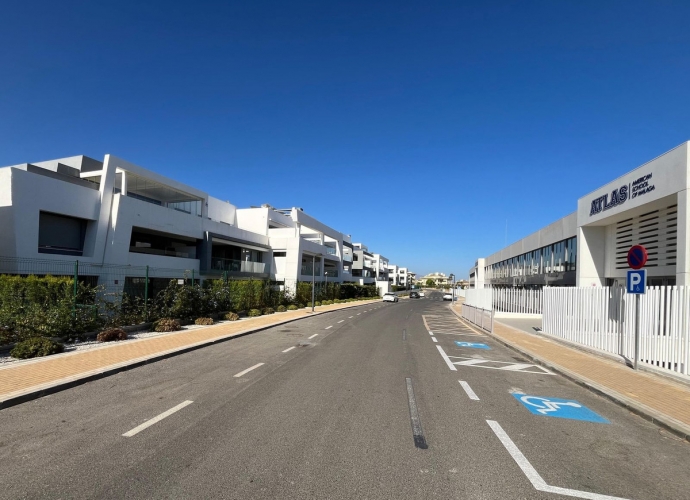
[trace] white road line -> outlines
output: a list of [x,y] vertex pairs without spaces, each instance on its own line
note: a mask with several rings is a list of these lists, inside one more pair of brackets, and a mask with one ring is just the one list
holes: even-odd
[[623,498],[564,488],[548,485],[539,474],[496,421],[487,420],[488,424],[520,468],[530,481],[536,490],[568,496],[592,500],[625,500]]
[[314,334],[311,336],[307,338],[310,339],[311,339],[317,336],[318,336],[318,334]]
[[458,371],[450,360],[448,356],[444,351],[441,346],[437,346],[437,348],[451,371]]
[[361,313],[357,313],[357,315],[361,315]]
[[433,336],[434,335],[433,331],[429,331],[428,333]]
[[336,323],[341,323],[345,321],[343,320],[341,320]]
[[352,316],[348,317],[348,319],[350,319],[354,317],[355,316]]
[[235,379],[236,378],[240,377],[253,370],[265,364],[263,363],[259,363],[255,365],[234,375]]
[[462,387],[465,391],[467,395],[471,400],[475,400],[477,401],[481,400],[478,397],[466,381],[464,381],[460,380],[459,382]]
[[326,330],[331,328],[334,326],[331,325],[325,328]]
[[431,336],[433,342],[438,343],[438,342],[437,338],[432,336],[432,338]]
[[288,352],[296,348],[295,347],[294,345],[293,347],[291,347],[287,349],[282,351],[284,353]]
[[172,408],[149,420],[127,432],[121,435],[124,437],[131,437],[135,435],[156,423],[165,418],[169,416],[183,408],[194,402],[192,401],[188,400]]

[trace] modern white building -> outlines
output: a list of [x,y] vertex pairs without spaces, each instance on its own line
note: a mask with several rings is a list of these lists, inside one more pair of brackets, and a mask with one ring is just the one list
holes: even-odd
[[470,271],[471,286],[477,287],[603,286],[624,285],[628,267],[626,257],[630,247],[637,244],[644,245],[648,252],[649,259],[646,266],[649,286],[666,285],[690,286],[690,142],[685,142],[677,147],[623,175],[579,199],[575,212],[483,259],[479,259]]
[[407,268],[396,266],[398,265],[390,264],[388,266],[388,279],[391,285],[399,286],[403,286],[407,287],[410,283],[409,279],[410,275]]
[[[190,273],[200,279],[215,277],[269,279],[291,285],[297,281],[345,281],[373,283],[376,278],[377,259],[361,243],[358,251],[362,258],[358,271],[355,265],[356,251],[350,237],[311,217],[300,208],[277,210],[269,206],[241,209],[197,189],[138,166],[112,155],[106,155],[103,161],[81,156],[0,168],[0,257],[4,257],[2,272],[20,272],[20,259],[36,259],[66,263],[76,261],[91,266],[149,267]],[[131,278],[125,277],[114,284],[121,287]]]

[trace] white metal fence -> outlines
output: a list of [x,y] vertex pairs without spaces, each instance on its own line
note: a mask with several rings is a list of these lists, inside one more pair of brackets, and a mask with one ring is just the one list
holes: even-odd
[[[542,329],[545,333],[587,346],[622,356],[634,362],[635,354],[635,295],[628,295],[622,288],[586,288],[554,287],[544,289]],[[640,296],[640,348],[638,362],[685,375],[689,375],[690,354],[690,287],[648,287],[646,294]]]
[[540,290],[516,289],[491,289],[493,293],[493,309],[498,312],[520,313],[527,314],[542,314],[543,292]]
[[469,306],[481,309],[488,310],[492,310],[492,289],[467,289],[465,297],[465,304]]
[[462,317],[467,320],[485,330],[491,332],[493,331],[493,311],[470,306],[466,303],[462,305]]

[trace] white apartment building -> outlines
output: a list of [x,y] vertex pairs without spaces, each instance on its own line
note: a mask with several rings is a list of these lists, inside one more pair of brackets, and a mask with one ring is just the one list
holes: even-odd
[[102,161],[80,156],[0,168],[0,257],[7,257],[1,272],[19,272],[18,258],[68,262],[76,260],[92,267],[112,265],[138,267],[146,266],[173,271],[188,271],[201,279],[215,277],[269,279],[287,283],[315,280],[352,281],[374,283],[375,257],[360,245],[359,277],[354,276],[357,253],[350,237],[322,223],[298,208],[279,210],[266,206],[242,209],[197,189],[138,166],[112,155],[106,155]]
[[388,280],[391,285],[399,286],[403,286],[407,287],[410,282],[410,274],[407,268],[396,266],[398,265],[390,264],[388,266]]
[[626,257],[630,247],[637,244],[645,246],[650,257],[646,266],[649,286],[671,285],[690,286],[690,143],[686,142],[578,199],[576,211],[536,232],[483,259],[479,259],[470,271],[471,286],[478,288],[484,287],[597,286],[624,285],[628,267]]

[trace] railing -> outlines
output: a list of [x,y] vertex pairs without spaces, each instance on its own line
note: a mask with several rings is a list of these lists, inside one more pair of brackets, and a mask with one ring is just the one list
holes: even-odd
[[337,250],[334,248],[327,246],[326,247],[326,253],[330,255],[337,255]]
[[491,289],[469,289],[466,291],[465,304],[472,307],[488,310],[492,310],[493,306],[493,298]]
[[[597,288],[549,287],[544,289],[542,329],[544,333],[572,342],[621,356],[635,362],[635,330],[636,316],[635,297],[626,293],[622,288]],[[686,376],[690,375],[690,287],[648,287],[646,294],[640,296],[639,335],[640,336],[638,362]]]
[[301,267],[301,275],[306,276],[310,276],[314,275],[317,276],[321,276],[321,268],[320,264],[316,264],[315,268],[313,268],[311,263],[307,263],[309,264],[303,264]]
[[327,277],[330,278],[335,277],[339,277],[339,271],[336,269],[327,269],[325,272],[327,273]]
[[463,318],[478,326],[482,329],[489,332],[493,332],[493,311],[471,306],[466,303],[462,305],[462,312],[461,314]]
[[491,289],[493,297],[492,301],[494,310],[502,312],[530,314],[542,314],[543,294],[542,290],[514,289]]
[[255,273],[259,274],[265,272],[266,264],[259,262],[244,261],[232,259],[212,258],[212,264],[211,269],[215,271],[243,272],[246,273]]

